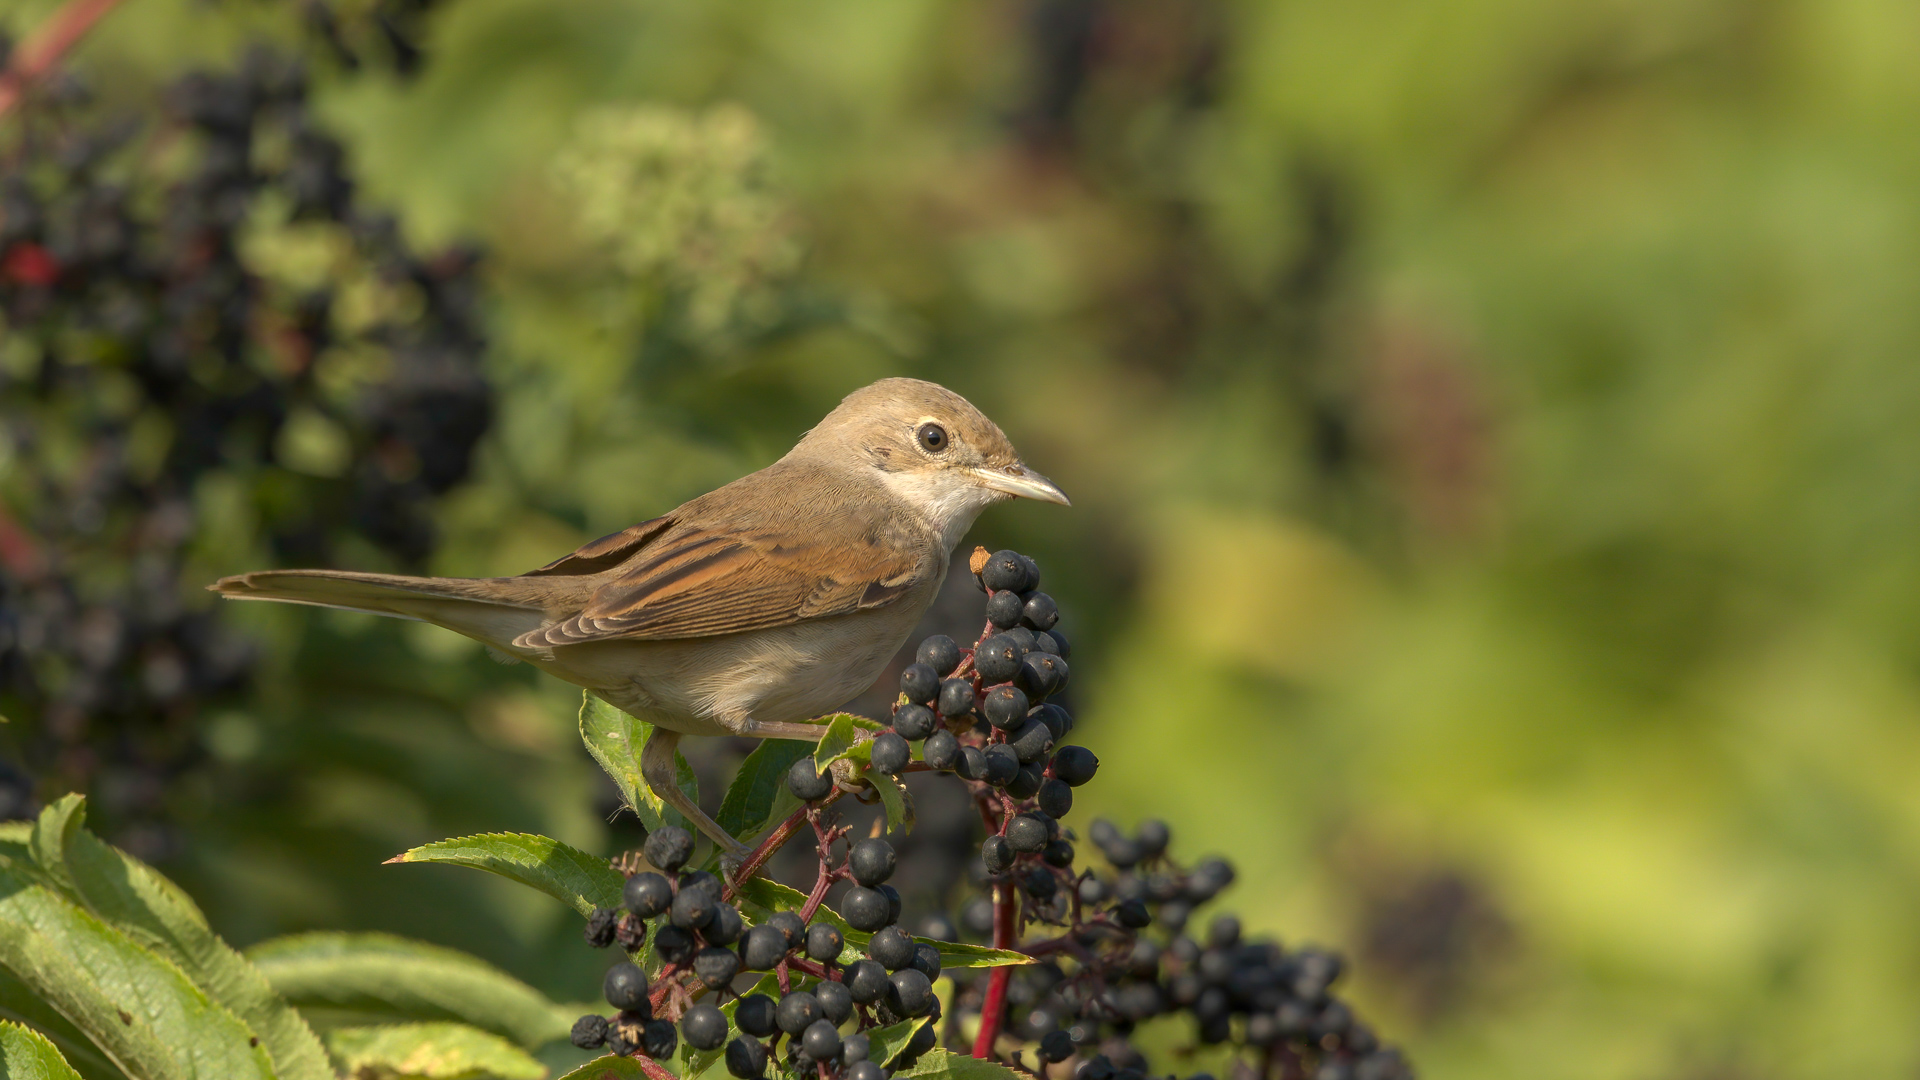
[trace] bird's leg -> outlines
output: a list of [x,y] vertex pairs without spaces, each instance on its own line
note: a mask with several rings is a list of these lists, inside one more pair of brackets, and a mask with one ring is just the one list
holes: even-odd
[[723,862],[728,855],[737,860],[744,858],[750,849],[729,834],[703,812],[678,786],[674,756],[681,733],[657,726],[642,751],[641,770],[643,779],[656,795],[723,848]]
[[746,717],[728,720],[723,718],[721,722],[735,735],[763,739],[774,738],[793,739],[817,743],[827,730],[826,725],[799,722],[762,721]]

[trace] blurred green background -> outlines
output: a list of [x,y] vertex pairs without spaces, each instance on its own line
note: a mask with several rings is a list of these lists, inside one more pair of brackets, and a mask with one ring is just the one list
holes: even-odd
[[[1082,738],[1104,762],[1081,812],[1169,819],[1180,852],[1229,854],[1242,872],[1230,899],[1254,928],[1347,951],[1360,1004],[1430,1077],[1711,1080],[1920,1075],[1920,294],[1920,9],[1890,0],[1363,0],[1344,4],[1186,0],[755,0],[450,0],[429,13],[422,75],[321,82],[317,97],[373,202],[393,208],[416,245],[476,240],[486,251],[497,416],[471,478],[440,502],[437,574],[514,574],[774,460],[846,391],[886,374],[933,378],[972,398],[1076,501],[1071,512],[1022,504],[989,512],[968,540],[1035,554],[1073,634]],[[569,915],[532,893],[449,870],[376,865],[411,844],[479,829],[529,829],[610,851],[601,784],[571,728],[576,691],[490,662],[464,638],[341,614],[247,606],[224,614],[270,648],[256,697],[200,721],[214,777],[166,794],[183,840],[167,866],[239,943],[313,926],[386,928],[481,952],[564,1000],[589,997],[596,964]],[[297,22],[282,5],[127,0],[75,54],[108,87],[161,79]],[[206,581],[267,558],[243,509],[203,491],[194,564]],[[6,0],[0,15],[18,33],[54,5]],[[280,273],[300,255],[262,243],[257,269]]]

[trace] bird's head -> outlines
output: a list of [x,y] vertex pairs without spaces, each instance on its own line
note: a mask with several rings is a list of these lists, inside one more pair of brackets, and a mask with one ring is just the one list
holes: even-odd
[[1054,483],[1025,465],[1001,429],[964,398],[936,384],[909,378],[887,378],[853,392],[799,442],[796,454],[827,454],[871,470],[889,490],[921,510],[953,546],[986,506],[1018,496],[1070,506],[1067,496]]

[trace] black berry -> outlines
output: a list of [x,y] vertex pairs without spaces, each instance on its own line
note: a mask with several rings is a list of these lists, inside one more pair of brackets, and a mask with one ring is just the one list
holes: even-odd
[[887,1004],[906,1017],[923,1016],[933,1008],[934,1000],[931,982],[925,974],[918,970],[908,968],[895,972],[891,975],[892,992],[887,995]]
[[764,1075],[767,1062],[766,1047],[755,1039],[736,1037],[727,1044],[725,1059],[728,1072],[738,1080],[756,1080]]
[[974,705],[975,694],[971,681],[964,679],[950,679],[942,683],[937,700],[937,710],[940,715],[946,717],[955,717],[965,715],[971,711]]
[[658,873],[644,872],[628,878],[623,888],[623,899],[626,909],[641,919],[649,919],[657,916],[669,908],[673,900],[673,889],[667,878]]
[[843,1037],[843,1042],[840,1058],[842,1063],[848,1065],[867,1060],[871,1051],[871,1041],[868,1035],[857,1032]]
[[679,871],[693,854],[694,839],[687,831],[671,825],[667,825],[655,830],[646,838],[642,853],[648,863],[661,871],[672,873]]
[[938,677],[945,678],[957,668],[962,658],[961,650],[952,638],[945,635],[932,635],[921,642],[916,651],[916,662],[930,667]]
[[649,1009],[648,984],[645,972],[637,965],[630,962],[623,962],[608,969],[603,981],[603,992],[609,1004],[620,1010],[644,1010]]
[[900,681],[901,690],[909,703],[927,705],[934,701],[939,691],[940,676],[929,664],[915,663],[908,666],[903,670]]
[[890,775],[896,775],[903,771],[911,760],[911,747],[902,735],[894,731],[882,731],[873,741],[870,759],[872,766],[880,772]]
[[805,991],[793,991],[782,997],[775,1009],[775,1021],[780,1030],[790,1035],[799,1035],[815,1022],[823,1018],[823,1013],[818,1000],[812,993]]
[[1059,619],[1059,610],[1053,599],[1045,593],[1033,592],[1026,599],[1020,621],[1024,625],[1036,631],[1049,631]]
[[1017,774],[1006,786],[1006,793],[1015,800],[1025,800],[1036,795],[1044,779],[1043,769],[1041,763],[1036,762],[1021,765]]
[[1003,873],[1012,866],[1015,856],[1014,849],[1005,836],[993,835],[986,838],[982,845],[981,852],[988,873],[996,875]]
[[988,621],[998,630],[1006,630],[1020,624],[1023,616],[1024,602],[1018,592],[1008,591],[997,591],[990,595],[985,606],[985,613]]
[[741,1030],[749,1035],[764,1038],[772,1035],[777,1029],[774,1017],[775,1001],[765,994],[754,993],[741,999],[735,1010],[734,1020]]
[[1037,793],[1039,808],[1050,817],[1057,820],[1065,817],[1071,809],[1073,802],[1073,795],[1071,787],[1059,778],[1049,778],[1042,783]]
[[924,739],[931,735],[938,726],[938,719],[932,709],[920,704],[910,704],[901,707],[895,714],[893,720],[893,728],[902,738],[912,741]]
[[825,922],[816,922],[808,927],[805,944],[805,952],[810,959],[823,963],[836,962],[844,949],[844,935],[836,926]]
[[847,966],[843,973],[844,983],[856,1003],[867,1005],[880,1001],[886,994],[890,985],[887,971],[883,965],[873,959],[861,959]]
[[586,942],[594,948],[605,948],[613,942],[621,913],[617,909],[607,908],[596,908],[588,918],[584,934]]
[[666,1059],[672,1057],[678,1045],[678,1032],[673,1022],[663,1019],[656,1019],[647,1022],[642,1030],[641,1046],[647,1056],[657,1059]]
[[1024,556],[1011,550],[1001,550],[992,554],[980,573],[980,580],[987,589],[994,591],[1007,590],[1018,592],[1033,588],[1038,582],[1030,582],[1030,578],[1037,578],[1037,573],[1029,574],[1029,560]]
[[670,908],[672,925],[691,930],[696,930],[705,927],[713,918],[718,905],[716,898],[705,889],[683,887],[675,896]]
[[950,732],[943,729],[933,732],[925,741],[922,748],[923,759],[934,768],[945,771],[953,769],[960,759],[960,746],[955,736]]
[[1057,656],[1037,650],[1023,657],[1012,683],[1027,693],[1032,700],[1038,701],[1064,688],[1067,676],[1066,662]]
[[1066,636],[1056,628],[1041,634],[1036,634],[1036,638],[1044,650],[1055,654],[1067,659],[1071,659],[1071,646]]
[[853,1003],[850,991],[843,983],[831,981],[822,981],[816,985],[812,991],[820,1003],[825,1021],[836,1027],[850,1018],[853,1013]]
[[729,904],[721,903],[716,906],[713,917],[701,931],[701,935],[710,945],[731,945],[739,939],[744,930],[744,923],[736,908]]
[[788,953],[786,938],[778,928],[768,924],[761,924],[746,930],[739,943],[739,955],[744,968],[751,971],[771,971]]
[[574,1046],[583,1049],[595,1049],[604,1044],[607,1034],[608,1022],[605,1016],[591,1014],[580,1017],[572,1026],[570,1040]]
[[889,1075],[885,1069],[872,1061],[863,1059],[855,1062],[848,1066],[845,1075],[845,1080],[888,1080]]
[[1116,910],[1116,918],[1122,925],[1131,929],[1142,929],[1151,923],[1151,915],[1145,903],[1137,898],[1121,903]]
[[741,968],[741,959],[733,950],[717,945],[700,950],[695,956],[692,964],[695,974],[708,989],[716,990],[728,985]]
[[1075,850],[1071,844],[1064,839],[1051,841],[1043,852],[1043,859],[1048,865],[1060,868],[1071,868],[1075,857]]
[[669,924],[660,927],[654,936],[654,947],[657,955],[669,963],[681,963],[691,958],[697,947],[697,942],[692,932],[681,927]]
[[784,910],[774,913],[765,923],[781,931],[788,951],[799,948],[804,944],[807,926],[797,912]]
[[938,948],[928,942],[915,942],[911,966],[932,980],[937,979],[940,975],[943,967]]
[[1005,832],[1005,840],[1015,852],[1036,854],[1042,851],[1048,842],[1049,832],[1046,821],[1032,814],[1019,814],[1008,823]]
[[872,958],[880,963],[890,971],[895,971],[910,965],[913,957],[914,945],[913,939],[903,930],[897,926],[889,926],[875,933],[870,940],[867,951]]
[[988,690],[984,699],[982,711],[989,723],[999,729],[1009,731],[1019,728],[1025,721],[1029,706],[1028,696],[1015,686],[1001,685]]
[[849,850],[847,865],[855,880],[865,886],[876,886],[887,880],[893,873],[897,864],[897,856],[891,844],[879,837],[869,837],[854,843]]
[[1020,763],[1017,753],[1012,747],[1005,744],[995,744],[985,748],[985,760],[984,779],[991,785],[1003,787],[1010,783],[1020,771]]
[[984,782],[987,778],[987,768],[985,754],[981,748],[972,746],[958,747],[958,755],[954,765],[955,773],[966,780]]
[[976,669],[985,683],[989,685],[1007,682],[1017,672],[1023,652],[1015,639],[1006,634],[996,634],[982,643],[976,651],[974,661]]
[[832,790],[833,782],[830,775],[817,771],[811,757],[804,757],[795,761],[789,771],[788,784],[794,795],[805,802],[813,802],[825,797]]
[[841,1051],[841,1037],[833,1024],[824,1018],[809,1025],[801,1036],[802,1051],[817,1062],[829,1062],[837,1059]]
[[1038,720],[1028,719],[1009,739],[1021,763],[1026,764],[1042,760],[1052,748],[1053,737],[1047,726]]
[[1170,841],[1170,830],[1164,821],[1150,819],[1140,823],[1136,830],[1135,838],[1145,856],[1154,857],[1164,853]]
[[890,923],[891,906],[886,896],[875,889],[863,886],[857,886],[848,890],[841,900],[841,911],[850,926],[861,931],[878,931]]
[[1076,744],[1057,749],[1053,756],[1050,770],[1053,776],[1074,787],[1082,786],[1094,777],[1098,767],[1098,758],[1089,750]]
[[681,1018],[681,1034],[688,1044],[698,1050],[717,1050],[727,1042],[728,1020],[718,1007],[707,1001],[690,1006]]
[[1065,1030],[1055,1030],[1042,1038],[1037,1053],[1042,1062],[1053,1063],[1063,1061],[1073,1056],[1076,1048],[1070,1035]]
[[1029,717],[1045,724],[1056,743],[1062,742],[1073,725],[1071,716],[1061,706],[1051,703],[1044,703],[1030,710]]

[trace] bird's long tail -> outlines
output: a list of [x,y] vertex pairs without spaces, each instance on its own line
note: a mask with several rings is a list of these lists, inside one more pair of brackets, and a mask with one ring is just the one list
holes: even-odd
[[207,588],[230,599],[266,600],[346,609],[430,622],[499,647],[550,622],[540,583],[530,578],[482,579],[420,577],[333,570],[268,570],[222,578]]

